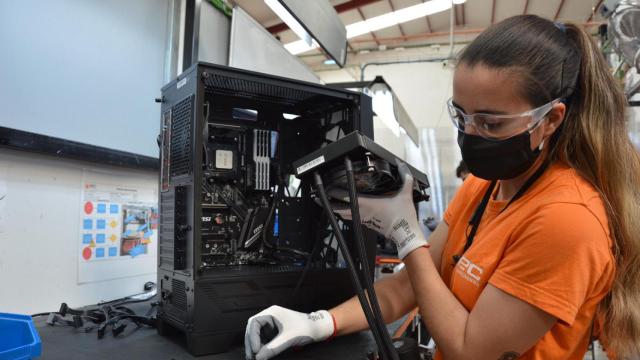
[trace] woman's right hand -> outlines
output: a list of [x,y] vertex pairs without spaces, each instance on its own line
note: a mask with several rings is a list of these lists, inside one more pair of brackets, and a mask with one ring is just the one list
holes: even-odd
[[336,325],[332,315],[326,309],[307,314],[291,310],[278,306],[272,306],[250,318],[248,321],[245,333],[245,352],[247,360],[267,360],[287,349],[294,346],[302,346],[314,342],[325,340],[335,334]]

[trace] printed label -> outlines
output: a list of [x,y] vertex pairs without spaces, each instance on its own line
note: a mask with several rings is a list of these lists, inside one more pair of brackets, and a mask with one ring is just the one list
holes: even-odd
[[221,169],[233,169],[233,152],[228,150],[216,150],[216,157],[215,164],[216,168]]
[[185,78],[181,80],[177,83],[177,89],[179,89],[187,83],[187,78]]
[[296,171],[297,171],[298,176],[299,175],[321,164],[325,162],[324,156],[321,156],[309,162],[298,167]]

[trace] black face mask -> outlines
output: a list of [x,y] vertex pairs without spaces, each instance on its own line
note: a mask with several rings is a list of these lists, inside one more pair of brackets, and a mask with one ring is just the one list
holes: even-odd
[[504,140],[498,140],[494,141],[485,139],[479,136],[471,135],[458,131],[458,143],[461,150],[463,159],[472,174],[477,177],[487,180],[503,180],[515,178],[528,170],[533,164],[540,153],[540,149],[532,150],[531,148],[530,135],[528,131]]

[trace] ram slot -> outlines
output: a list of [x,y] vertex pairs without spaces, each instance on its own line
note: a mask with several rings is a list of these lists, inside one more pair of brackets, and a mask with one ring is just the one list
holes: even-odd
[[269,181],[270,155],[269,157],[270,144],[269,137],[270,131],[266,130],[260,130],[254,129],[253,146],[253,159],[256,167],[255,176],[255,190],[269,190],[270,186]]

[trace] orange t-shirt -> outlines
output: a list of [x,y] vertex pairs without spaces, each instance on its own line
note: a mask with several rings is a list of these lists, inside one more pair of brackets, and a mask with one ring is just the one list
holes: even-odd
[[452,256],[463,253],[468,222],[489,186],[489,182],[472,176],[465,181],[446,211],[444,218],[449,227],[448,238],[442,255],[441,276],[453,293],[466,309],[471,311],[484,288],[488,283],[556,317],[558,321],[532,348],[522,355],[521,359],[582,359],[588,347],[591,326],[598,304],[610,290],[615,275],[615,263],[611,248],[612,244],[604,205],[597,191],[573,169],[563,164],[556,163],[549,167],[524,195],[501,212],[508,201],[490,200],[484,213],[473,243],[456,265]]

